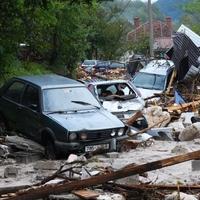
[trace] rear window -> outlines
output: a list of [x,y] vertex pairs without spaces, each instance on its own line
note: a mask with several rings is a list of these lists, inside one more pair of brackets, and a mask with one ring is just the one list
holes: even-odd
[[133,81],[134,85],[139,88],[150,89],[160,90],[164,90],[165,81],[166,77],[165,75],[152,74],[140,72],[138,72]]
[[5,97],[15,102],[19,103],[20,101],[21,96],[25,86],[25,84],[21,82],[15,81],[17,82],[12,83],[7,89],[4,94]]

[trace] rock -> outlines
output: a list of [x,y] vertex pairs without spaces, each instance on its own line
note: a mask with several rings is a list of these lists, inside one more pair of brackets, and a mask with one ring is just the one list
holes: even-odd
[[9,166],[5,168],[4,173],[4,178],[15,177],[17,177],[19,169],[17,167]]
[[180,117],[183,121],[184,126],[188,126],[192,125],[192,123],[191,118],[196,114],[193,112],[184,112],[186,113],[181,113],[181,116]]
[[170,127],[174,129],[174,131],[179,132],[183,131],[185,128],[182,121],[176,121],[178,122],[173,122],[168,124],[168,127]]
[[173,194],[167,195],[166,194],[165,200],[178,200],[176,199],[183,200],[198,200],[194,195],[190,195],[180,192],[181,193],[175,192],[171,193]]
[[97,196],[97,200],[125,200],[125,197],[123,195],[119,194],[101,194],[101,196],[100,194],[98,198]]
[[65,194],[67,195],[64,194],[62,195],[51,195],[49,196],[49,200],[80,200],[80,198],[73,194]]
[[180,154],[184,154],[190,152],[188,151],[190,150],[185,147],[181,145],[178,145],[174,147],[171,151],[171,153]]
[[180,133],[179,138],[180,141],[188,141],[193,140],[197,138],[200,138],[200,122],[199,122],[192,124],[193,125],[187,127]]
[[133,175],[128,177],[116,180],[116,183],[121,184],[126,184],[124,185],[128,184],[126,185],[131,184],[129,185],[134,184],[139,184],[139,175],[137,174],[138,175]]
[[108,152],[110,153],[106,153],[106,156],[109,158],[114,159],[119,157],[119,153],[117,152]]
[[159,122],[160,121],[165,120],[159,125],[154,127],[164,127],[170,122],[171,118],[169,113],[165,111],[162,111],[162,108],[159,106],[151,106],[153,107],[148,107],[144,112],[144,114],[147,120],[149,127]]
[[86,157],[82,155],[80,156],[78,156],[74,154],[70,154],[67,160],[67,163],[72,163],[78,161],[82,162],[86,162],[87,161]]
[[125,197],[123,195],[119,194],[114,194],[112,195],[111,196],[112,200],[125,200]]
[[1,145],[0,143],[0,157],[7,158],[7,157],[9,154],[9,147],[5,145]]
[[47,161],[39,161],[35,163],[34,168],[34,169],[39,170],[57,170],[58,169],[58,165],[56,161],[53,161],[49,160]]
[[200,171],[200,160],[192,160],[191,164],[192,162],[192,171]]

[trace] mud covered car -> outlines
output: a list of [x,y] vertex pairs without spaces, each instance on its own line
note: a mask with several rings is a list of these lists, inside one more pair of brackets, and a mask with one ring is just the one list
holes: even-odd
[[46,153],[49,158],[54,158],[61,153],[75,152],[84,152],[96,150],[98,148],[102,148],[110,150],[116,150],[117,142],[127,137],[126,133],[127,129],[119,119],[104,109],[87,88],[85,85],[77,81],[56,75],[43,75],[41,76],[29,76],[14,78],[12,79],[3,86],[0,91],[0,120],[1,132],[5,129],[9,129],[17,131],[34,140],[40,143],[46,147]]
[[[142,111],[144,107],[145,103],[136,87],[129,81],[123,80],[113,80],[109,81],[95,81],[87,83],[86,83],[89,89],[98,100],[102,103],[103,107],[115,115],[121,120],[125,122],[138,111]],[[145,118],[144,116],[140,118],[134,123],[131,125],[133,126],[140,129],[146,128],[148,126]]]

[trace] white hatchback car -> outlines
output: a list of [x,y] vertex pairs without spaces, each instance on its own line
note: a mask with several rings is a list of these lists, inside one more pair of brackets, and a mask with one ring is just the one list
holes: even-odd
[[169,83],[174,67],[174,63],[172,61],[163,59],[161,60],[153,60],[151,61],[133,77],[132,81],[133,83],[137,88],[140,92],[143,98],[147,98],[152,96],[156,93],[161,93],[166,90],[167,87]]

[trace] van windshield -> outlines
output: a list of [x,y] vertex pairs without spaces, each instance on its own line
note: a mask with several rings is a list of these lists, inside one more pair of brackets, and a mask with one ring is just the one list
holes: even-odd
[[142,72],[138,72],[133,81],[134,85],[139,88],[150,89],[160,90],[164,90],[165,80],[166,76],[165,75],[153,74],[146,73]]

